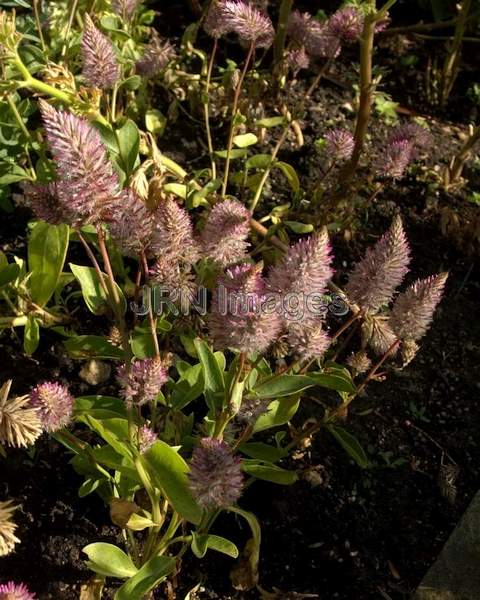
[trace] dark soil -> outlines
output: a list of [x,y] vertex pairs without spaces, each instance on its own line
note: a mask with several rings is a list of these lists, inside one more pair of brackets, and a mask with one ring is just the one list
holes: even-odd
[[[416,359],[402,371],[391,369],[384,381],[371,383],[352,408],[344,426],[360,440],[373,466],[362,471],[327,434],[318,435],[290,466],[300,468],[315,467],[316,478],[303,479],[289,488],[258,482],[247,491],[240,505],[257,513],[262,526],[261,587],[268,591],[279,588],[278,599],[301,598],[301,594],[315,594],[323,600],[406,600],[419,583],[478,488],[480,456],[478,425],[480,418],[480,387],[476,370],[480,362],[480,321],[477,314],[480,283],[475,245],[462,227],[446,238],[441,231],[440,209],[446,205],[470,223],[468,193],[478,185],[479,171],[469,171],[470,185],[455,195],[447,195],[432,185],[428,173],[437,164],[445,165],[461,143],[460,134],[465,129],[450,121],[448,115],[433,117],[430,110],[418,111],[427,116],[434,138],[431,149],[415,172],[381,194],[373,208],[361,216],[362,229],[349,244],[339,237],[334,241],[338,281],[368,244],[386,229],[394,213],[400,209],[413,250],[413,265],[408,281],[444,270],[450,271],[446,294]],[[8,461],[1,460],[0,498],[13,498],[22,505],[18,515],[20,543],[13,555],[0,560],[0,579],[24,580],[41,600],[73,600],[78,598],[80,586],[90,575],[81,557],[81,548],[90,542],[118,540],[118,529],[110,525],[108,511],[95,496],[79,499],[76,490],[81,482],[68,463],[68,457],[55,441],[43,439],[32,452],[9,452]],[[352,125],[351,88],[337,83],[348,81],[351,64],[343,63],[319,92],[307,110],[304,122],[305,147],[297,149],[292,141],[281,157],[294,165],[305,186],[316,179],[323,160],[311,145],[329,125]],[[13,378],[16,393],[24,393],[39,380],[55,376],[69,381],[75,391],[94,391],[78,379],[80,365],[67,359],[57,335],[44,333],[40,350],[30,359],[23,355],[21,338],[5,331],[0,341],[0,379]],[[227,573],[234,562],[212,553],[202,562],[186,556],[176,597],[180,599],[199,582],[203,583],[196,598],[222,600],[260,598],[260,592],[233,592]],[[193,128],[184,128],[162,141],[162,150],[189,164],[201,151]],[[23,249],[26,214],[2,215],[0,226],[7,251]],[[454,502],[448,502],[438,476],[441,464],[455,461],[459,469]],[[239,545],[248,538],[243,523],[226,516],[216,526]],[[295,424],[322,414],[321,395],[305,398]],[[370,152],[380,152],[387,125],[375,117],[371,127]],[[274,205],[290,199],[283,179],[273,180],[266,201]],[[306,204],[299,212],[306,222],[313,209]],[[402,76],[398,71],[391,78],[399,82]],[[167,598],[163,589],[155,597]]]

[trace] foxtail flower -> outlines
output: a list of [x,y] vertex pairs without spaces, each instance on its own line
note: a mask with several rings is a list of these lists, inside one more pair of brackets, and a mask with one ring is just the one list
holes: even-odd
[[48,432],[55,432],[65,427],[71,422],[74,403],[74,399],[66,386],[55,382],[45,382],[35,387],[30,394],[30,402],[31,406],[38,409],[41,422],[44,430]]
[[82,74],[85,80],[89,86],[98,88],[103,90],[112,88],[118,81],[120,77],[120,70],[113,45],[109,39],[96,28],[87,12],[85,15],[85,25],[83,33],[81,50],[83,63]]
[[26,447],[32,445],[42,433],[42,425],[36,408],[30,407],[28,396],[17,397],[12,399],[8,398],[12,381],[9,380],[0,387],[0,443],[15,447]]
[[57,184],[56,191],[58,203],[71,224],[78,225],[101,220],[106,210],[119,192],[119,180],[108,158],[98,130],[85,120],[67,112],[57,110],[41,99],[39,103],[44,124],[49,148],[52,153],[60,180]]
[[176,52],[174,46],[168,41],[162,41],[156,32],[154,35],[150,43],[145,47],[143,56],[136,64],[136,71],[141,75],[148,77],[156,77],[176,56]]
[[398,296],[392,309],[390,324],[393,330],[400,339],[417,341],[424,336],[430,325],[435,310],[442,297],[446,281],[448,277],[448,273],[443,273],[424,279],[415,281],[407,290]]
[[19,507],[12,504],[12,501],[0,501],[0,557],[6,556],[12,552],[16,543],[21,542],[15,535],[15,531],[17,527],[16,523],[13,520],[13,513]]
[[404,175],[407,168],[412,160],[414,153],[414,147],[411,141],[405,139],[401,139],[387,144],[382,154],[377,159],[375,165],[376,172],[379,177],[395,179],[401,179]]
[[236,33],[241,43],[248,46],[252,44],[256,47],[263,47],[267,48],[272,44],[275,32],[271,21],[268,16],[257,9],[253,4],[239,0],[225,0],[221,10],[226,29]]
[[364,311],[375,313],[384,305],[390,302],[396,289],[401,283],[408,270],[410,259],[410,249],[405,235],[400,217],[396,216],[389,229],[372,248],[368,248],[364,258],[356,264],[350,275],[346,289],[349,299],[360,306]]
[[350,159],[355,145],[354,137],[348,130],[337,128],[328,130],[325,135],[327,153],[334,161],[344,161]]
[[139,6],[142,0],[112,0],[112,7],[115,13],[124,18],[128,20],[131,20]]
[[61,201],[65,196],[62,191],[62,182],[52,182],[44,185],[38,184],[26,183],[22,185],[23,194],[36,218],[54,225],[64,223],[69,220],[68,210],[63,206]]
[[300,48],[292,49],[287,52],[285,56],[286,63],[292,72],[295,77],[301,69],[308,69],[310,62],[309,57],[305,50],[305,49],[302,45]]
[[117,371],[117,378],[121,386],[121,394],[127,402],[135,404],[140,406],[154,400],[168,379],[167,371],[160,359],[154,358],[154,359],[135,360],[128,371],[127,365],[120,366]]
[[129,189],[124,192],[112,206],[106,218],[109,228],[110,234],[121,250],[124,255],[132,257],[139,257],[142,252],[147,250],[151,238],[153,226],[153,214],[139,197],[135,191]]
[[371,365],[371,361],[366,352],[362,350],[352,354],[347,358],[346,363],[352,370],[354,376],[360,375],[367,372]]
[[327,26],[330,32],[342,42],[345,43],[355,42],[361,35],[363,28],[363,16],[358,9],[352,6],[346,6],[336,11],[328,20]]
[[210,5],[208,11],[202,24],[205,32],[210,36],[217,39],[230,32],[230,27],[226,21],[223,14],[222,0],[213,0]]
[[190,464],[190,471],[188,475],[190,488],[196,500],[200,506],[207,510],[227,507],[235,503],[239,498],[243,489],[243,477],[239,458],[234,456],[230,448],[225,442],[212,438],[202,438],[194,450]]
[[149,450],[158,440],[156,433],[147,425],[144,425],[138,429],[138,438],[139,448],[142,455]]
[[361,328],[362,342],[363,346],[369,346],[377,356],[381,356],[386,353],[397,340],[398,339],[391,327],[389,323],[388,317],[377,315],[369,315],[364,321]]
[[218,286],[213,295],[211,312],[208,321],[210,333],[214,341],[215,347],[223,349],[228,348],[249,354],[256,351],[264,352],[281,331],[281,320],[277,312],[267,307],[268,301],[265,283],[258,266],[247,264],[243,264],[230,269],[218,279]]
[[319,359],[323,357],[331,342],[329,337],[322,327],[322,323],[317,321],[313,323],[305,325],[292,323],[288,329],[288,341],[293,350],[298,357],[305,361],[312,359]]
[[149,245],[149,255],[154,256],[158,256],[176,263],[181,262],[189,264],[195,263],[199,257],[199,252],[198,247],[193,235],[193,227],[189,213],[175,201],[172,197],[168,196],[160,202],[153,215],[154,222],[151,241]]
[[11,581],[5,584],[0,584],[0,600],[36,600],[35,594],[31,593],[25,584],[21,583],[16,583]]
[[295,9],[290,16],[287,25],[287,32],[291,39],[300,45],[304,46],[307,53],[313,56],[324,57],[335,57],[339,54],[341,46],[340,40],[330,31],[325,23],[321,23],[308,13],[302,13]]
[[247,239],[250,231],[249,223],[251,214],[241,203],[235,200],[226,200],[215,205],[208,216],[201,238],[202,245],[204,254],[220,266],[224,267],[241,260],[245,258],[248,245]]

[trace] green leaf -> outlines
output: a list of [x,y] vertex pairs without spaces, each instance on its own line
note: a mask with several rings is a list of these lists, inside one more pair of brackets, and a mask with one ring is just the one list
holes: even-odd
[[[70,268],[81,286],[83,296],[89,310],[94,314],[99,315],[105,312],[107,305],[107,297],[103,288],[99,281],[97,273],[94,268],[77,265],[70,263]],[[127,307],[127,303],[122,291],[119,286],[115,284],[120,298],[123,314],[125,314]],[[105,279],[106,281],[106,275],[103,274]]]
[[42,221],[38,221],[32,230],[28,244],[28,264],[31,275],[29,282],[30,293],[33,301],[40,306],[45,306],[55,291],[63,269],[69,242],[69,225],[50,225]]
[[192,532],[192,540],[191,549],[197,558],[203,558],[205,555],[208,549],[211,549],[229,556],[233,558],[237,558],[239,554],[238,549],[235,544],[225,538],[216,535],[208,534],[197,534],[196,532]]
[[37,319],[32,315],[28,315],[27,321],[25,325],[24,332],[24,349],[26,354],[30,356],[34,353],[38,346],[40,338],[39,329],[39,323]]
[[207,400],[211,409],[221,404],[223,399],[225,390],[224,375],[216,356],[205,341],[198,338],[193,341],[203,368],[204,376],[204,389]]
[[287,456],[288,456],[288,451],[284,449],[269,445],[262,442],[251,442],[240,445],[239,450],[248,457],[264,461],[275,462]]
[[155,587],[160,583],[175,569],[176,563],[175,559],[167,556],[155,556],[142,566],[133,577],[119,588],[114,597],[115,600],[141,600]]
[[166,126],[167,120],[161,111],[156,109],[151,109],[146,111],[145,117],[145,121],[146,127],[148,131],[155,135],[161,136],[164,131]]
[[308,376],[316,383],[316,385],[337,391],[352,394],[356,393],[356,388],[351,378],[350,374],[346,369],[329,367],[325,366],[325,372],[321,373],[309,372]]
[[279,168],[283,173],[286,177],[290,186],[295,193],[298,194],[300,190],[300,182],[297,174],[295,170],[292,166],[287,163],[281,161],[275,162],[275,167]]
[[272,159],[271,155],[267,154],[257,154],[250,157],[246,162],[246,167],[250,169],[250,168],[254,168],[263,169],[267,168],[271,165]]
[[120,418],[98,419],[94,418],[90,415],[77,416],[77,420],[86,424],[91,430],[96,432],[101,438],[119,454],[130,460],[132,455],[128,445],[128,422],[126,418]]
[[239,148],[245,148],[249,146],[253,145],[257,143],[258,139],[256,135],[252,133],[247,133],[238,135],[233,138],[233,144]]
[[243,459],[241,463],[242,469],[247,474],[259,479],[279,484],[290,485],[296,482],[298,478],[297,474],[293,471],[289,471],[266,461],[247,459]]
[[121,360],[125,357],[122,349],[112,344],[106,339],[100,336],[86,335],[71,337],[64,342],[65,347],[71,357],[77,359],[91,358],[112,359]]
[[120,578],[124,579],[132,577],[138,573],[138,569],[135,566],[129,556],[116,546],[106,543],[99,542],[85,546],[82,551],[88,556],[87,566],[93,571],[101,575]]
[[159,489],[162,490],[174,510],[187,520],[195,524],[199,525],[202,515],[202,510],[195,501],[189,487],[187,474],[190,469],[184,460],[176,451],[163,441],[158,441],[143,455],[142,459],[149,473],[152,480]]
[[140,141],[140,136],[138,128],[134,122],[129,119],[116,133],[119,151],[123,167],[128,178],[133,171],[138,157]]
[[299,222],[291,221],[285,221],[284,224],[288,226],[294,233],[301,234],[308,233],[312,231],[313,231],[314,227],[312,224],[307,224]]
[[257,120],[255,124],[260,127],[263,127],[268,128],[283,125],[285,124],[285,118],[282,116],[276,116],[274,117],[264,118]]
[[236,562],[235,566],[231,571],[230,575],[233,586],[237,589],[242,590],[253,589],[258,583],[258,566],[260,553],[261,535],[261,531],[259,523],[254,514],[243,510],[235,506],[231,506],[228,510],[237,514],[246,519],[250,527],[252,534],[252,538],[248,540],[242,552],[241,556]]
[[255,423],[254,428],[254,433],[282,425],[290,421],[298,409],[300,401],[295,395],[294,397],[285,398],[281,400],[275,400],[269,404],[268,412],[260,416]]
[[260,382],[253,390],[257,396],[263,399],[275,398],[293,395],[315,385],[315,381],[308,376],[302,375],[280,375],[264,382],[265,383]]
[[185,199],[186,199],[188,190],[187,186],[184,184],[172,183],[168,183],[163,186],[163,188],[165,191],[173,194],[180,198]]
[[11,283],[16,280],[20,272],[20,266],[16,263],[12,263],[0,269],[0,288]]
[[102,419],[119,418],[117,417],[126,418],[127,413],[124,401],[119,398],[99,395],[93,395],[91,396],[80,396],[75,399],[74,410],[74,416],[79,417],[84,415],[88,415],[100,420]]
[[[233,159],[243,158],[247,156],[248,152],[246,149],[232,149],[230,152],[230,157],[233,161]],[[222,158],[226,158],[228,153],[227,150],[222,150],[218,151],[215,151],[214,154],[219,157]]]
[[369,467],[369,461],[362,447],[356,438],[342,427],[330,424],[331,425],[326,425],[326,429],[330,432],[346,451],[355,461],[360,467],[365,468]]

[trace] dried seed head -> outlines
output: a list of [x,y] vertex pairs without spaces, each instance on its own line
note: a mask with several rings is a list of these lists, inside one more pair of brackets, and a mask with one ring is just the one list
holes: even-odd
[[354,376],[359,375],[367,372],[371,365],[371,361],[365,351],[359,351],[350,355],[346,362],[348,366],[352,369]]
[[36,600],[35,594],[31,593],[28,589],[26,585],[22,583],[16,583],[12,581],[5,584],[0,584],[0,600]]
[[245,258],[248,245],[247,239],[250,231],[249,223],[251,214],[241,203],[235,200],[226,200],[216,204],[209,214],[201,237],[201,241],[204,254],[220,266],[225,267]]
[[138,441],[139,445],[140,453],[143,454],[149,450],[158,440],[156,433],[147,425],[144,425],[138,429]]
[[397,338],[390,325],[387,317],[376,315],[366,317],[362,325],[361,331],[362,337],[362,346],[368,345],[378,357],[386,353],[397,340]]
[[108,158],[98,130],[85,120],[67,112],[57,110],[44,101],[39,99],[39,103],[47,137],[48,145],[55,161],[56,170],[61,180],[56,186],[57,199],[63,213],[71,224],[80,225],[101,220],[105,212],[119,192],[119,180]]
[[88,13],[85,13],[85,25],[82,38],[82,49],[81,49],[83,65],[82,70],[82,75],[89,86],[98,88],[103,90],[112,88],[120,77],[120,70],[113,45],[109,39],[95,27]]
[[16,543],[21,542],[15,535],[15,531],[17,527],[13,520],[13,513],[19,507],[12,504],[12,501],[0,501],[0,557],[6,556],[12,552]]
[[342,161],[350,159],[355,145],[354,137],[348,130],[337,128],[335,129],[331,129],[325,133],[326,147],[327,152],[334,161]]
[[227,30],[236,33],[241,43],[249,46],[252,44],[256,47],[263,47],[267,48],[272,44],[275,32],[270,18],[259,10],[253,5],[247,2],[240,0],[225,0],[222,6],[222,16]]
[[350,43],[356,41],[361,35],[363,28],[363,16],[358,9],[352,6],[347,6],[336,11],[328,20],[328,28],[330,32],[344,43]]
[[360,306],[364,311],[375,313],[383,306],[390,302],[396,289],[401,283],[408,270],[410,259],[410,249],[405,235],[400,217],[396,216],[389,229],[372,248],[368,248],[364,258],[356,264],[350,275],[346,289],[349,299]]
[[402,342],[400,349],[400,353],[402,362],[402,368],[406,367],[415,357],[420,347],[413,339],[409,339]]
[[241,495],[243,487],[243,477],[239,458],[234,456],[230,448],[225,442],[212,438],[202,438],[194,450],[190,464],[189,482],[190,488],[199,505],[207,510],[227,507],[235,503]]
[[151,42],[145,47],[144,54],[142,58],[136,63],[136,70],[139,74],[150,78],[158,75],[166,68],[168,64],[176,58],[176,51],[173,45],[168,40],[163,42],[156,32],[154,32]]
[[74,399],[66,386],[55,382],[45,382],[35,387],[30,394],[30,405],[38,409],[41,422],[44,430],[48,432],[54,432],[65,427],[71,422],[74,403]]
[[312,359],[318,359],[322,358],[329,346],[331,341],[327,334],[324,330],[321,322],[316,322],[303,325],[293,323],[289,325],[288,332],[288,341],[293,350],[298,357],[305,361]]
[[121,386],[120,394],[124,397],[126,401],[140,406],[155,399],[168,378],[167,372],[161,360],[154,358],[154,359],[135,360],[128,371],[127,365],[120,366],[117,371],[117,378]]
[[208,318],[209,330],[214,342],[215,347],[222,349],[228,348],[249,354],[253,352],[264,352],[278,335],[282,326],[281,318],[276,311],[271,311],[267,305],[265,282],[258,267],[250,264],[243,264],[230,269],[218,279],[218,286],[213,295],[211,312]]
[[29,406],[29,396],[18,397],[13,399],[8,398],[11,385],[11,379],[0,387],[0,443],[15,447],[26,447],[32,445],[42,433],[42,426],[37,409]]
[[392,309],[392,315],[390,320],[390,324],[393,330],[400,339],[417,341],[424,336],[430,325],[435,310],[442,297],[446,281],[448,277],[448,273],[443,273],[424,279],[415,281],[406,291],[398,296]]

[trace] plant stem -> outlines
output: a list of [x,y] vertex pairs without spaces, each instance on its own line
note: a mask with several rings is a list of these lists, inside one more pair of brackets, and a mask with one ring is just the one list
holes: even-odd
[[[157,334],[156,327],[156,320],[153,314],[153,310],[151,301],[149,301],[149,308],[148,315],[150,328],[156,356],[158,358],[160,358],[160,352]],[[149,280],[149,274],[148,265],[145,253],[142,249],[141,256],[141,263],[143,268],[144,280],[146,285],[148,286]]]
[[35,21],[42,49],[44,55],[47,55],[47,46],[46,46],[42,28],[39,13],[38,0],[33,0],[33,5]]
[[20,114],[19,113],[11,94],[7,94],[7,101],[11,110],[23,133],[26,136],[27,140],[32,141],[32,137],[25,124]]
[[87,242],[81,233],[79,229],[76,229],[76,233],[79,239],[87,253],[88,256],[94,267],[98,277],[100,285],[101,285],[103,290],[108,298],[108,289],[104,277],[97,260]]
[[390,355],[394,353],[400,344],[400,340],[395,340],[379,361],[377,363],[370,371],[367,375],[365,379],[362,383],[357,389],[357,391],[354,397],[358,395],[365,387],[385,361]]
[[254,53],[255,47],[254,42],[252,42],[248,50],[243,69],[239,78],[239,80],[235,90],[234,98],[232,108],[232,116],[228,141],[224,177],[221,194],[222,198],[225,198],[228,181],[232,147],[233,147],[233,140],[236,128],[236,123],[238,104],[244,80],[251,60]]
[[28,320],[28,316],[22,315],[24,316],[6,317],[0,317],[0,329],[12,327],[18,327],[25,326]]
[[216,166],[210,124],[209,105],[210,101],[209,98],[211,79],[215,57],[217,52],[218,42],[217,38],[215,38],[208,66],[206,82],[204,109],[205,127],[206,131],[208,148],[210,156],[211,164],[212,179],[216,179]]
[[274,65],[279,65],[283,57],[285,45],[287,23],[293,7],[294,0],[283,0],[280,6],[278,23],[274,45]]
[[64,41],[61,52],[61,58],[65,58],[68,50],[69,42],[68,38],[73,22],[77,8],[78,4],[78,0],[71,0],[71,7],[68,20],[66,29],[63,35]]
[[477,125],[459,152],[455,157],[452,165],[449,171],[449,183],[452,183],[458,180],[462,173],[464,165],[470,154],[473,147],[480,139],[480,125]]

